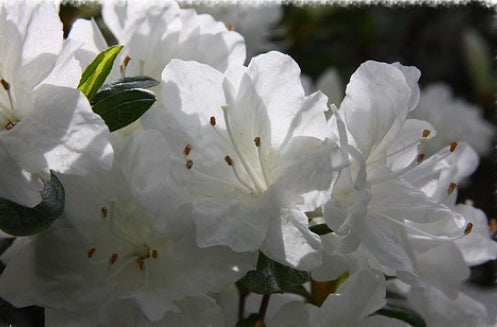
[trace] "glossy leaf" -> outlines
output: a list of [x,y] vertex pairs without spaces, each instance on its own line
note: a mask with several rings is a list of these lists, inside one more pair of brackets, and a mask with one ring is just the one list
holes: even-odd
[[400,306],[388,304],[383,307],[383,308],[379,310],[374,313],[375,314],[381,315],[396,319],[403,321],[407,323],[413,327],[426,327],[426,324],[424,320],[421,315],[411,309]]
[[159,82],[152,78],[145,76],[135,76],[133,77],[128,77],[116,82],[109,85],[103,85],[98,91],[95,95],[92,100],[92,105],[108,97],[123,91],[134,89],[145,89],[150,88],[159,84]]
[[91,101],[99,88],[104,84],[106,78],[110,72],[112,68],[114,61],[116,57],[123,47],[124,46],[112,46],[98,54],[91,64],[86,68],[82,75],[78,88],[87,98]]
[[108,126],[110,131],[112,132],[130,124],[142,116],[153,104],[156,100],[155,94],[153,92],[143,89],[131,89],[129,90],[123,91],[110,96],[100,101],[93,106],[93,111],[101,116]]

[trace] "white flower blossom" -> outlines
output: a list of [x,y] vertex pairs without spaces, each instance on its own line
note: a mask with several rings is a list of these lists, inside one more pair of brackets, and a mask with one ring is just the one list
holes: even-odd
[[74,45],[70,42],[63,43],[62,24],[58,17],[58,10],[54,3],[17,2],[9,3],[3,2],[0,11],[0,24],[2,28],[0,34],[0,155],[2,162],[2,171],[0,175],[0,196],[26,206],[33,207],[41,201],[40,191],[51,170],[67,174],[85,174],[91,171],[110,167],[112,163],[112,149],[107,139],[108,129],[101,118],[93,113],[87,100],[82,93],[74,89],[78,83],[81,73],[78,63],[73,57]]

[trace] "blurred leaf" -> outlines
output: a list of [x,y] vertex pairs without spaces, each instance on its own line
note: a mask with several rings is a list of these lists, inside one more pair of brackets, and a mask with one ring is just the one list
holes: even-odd
[[276,262],[270,259],[260,252],[259,255],[256,270],[248,272],[239,282],[241,284],[250,291],[259,294],[267,294],[289,292],[293,290],[298,286],[310,280],[310,273],[304,271],[300,271],[286,266]]
[[323,235],[328,234],[334,232],[324,223],[320,224],[318,224],[310,226],[309,229],[314,233],[315,233],[319,235]]
[[111,70],[116,57],[123,47],[124,46],[112,46],[98,54],[91,64],[86,68],[82,75],[78,88],[87,98],[91,101],[98,89],[102,86]]
[[235,327],[266,327],[266,326],[262,321],[261,323],[259,315],[254,313],[254,314],[249,315],[249,317],[238,321]]
[[112,132],[130,124],[139,118],[151,107],[156,100],[155,94],[153,92],[143,89],[129,89],[112,95],[96,103],[93,107],[93,111],[101,116],[108,126],[110,131]]
[[388,304],[381,309],[375,312],[374,314],[381,315],[403,321],[407,323],[413,327],[426,327],[426,324],[424,320],[421,315],[411,309],[400,306]]
[[52,174],[51,179],[45,182],[43,191],[41,192],[42,202],[33,208],[25,207],[8,200],[0,198],[0,229],[9,234],[17,236],[24,236],[38,233],[48,228],[57,218],[61,216],[64,208],[65,195],[64,188],[56,176]]

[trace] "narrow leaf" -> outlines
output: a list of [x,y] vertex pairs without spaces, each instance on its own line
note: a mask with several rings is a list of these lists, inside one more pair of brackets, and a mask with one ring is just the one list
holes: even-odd
[[123,47],[124,46],[112,46],[98,54],[91,64],[86,68],[82,75],[78,88],[87,98],[91,101],[97,91],[103,84],[106,78],[110,72],[112,68],[114,61],[116,57]]
[[256,270],[248,272],[239,282],[247,289],[252,292],[259,294],[268,294],[275,293],[290,292],[300,285],[310,280],[310,273],[304,271],[300,271],[286,266],[276,262],[270,259],[260,252]]
[[426,327],[426,324],[424,320],[421,315],[411,309],[400,306],[388,304],[383,307],[383,308],[379,310],[374,313],[376,316],[376,314],[385,316],[403,321],[407,323],[413,327]]
[[93,106],[93,111],[101,116],[108,126],[110,131],[112,132],[130,124],[142,116],[153,104],[156,100],[155,94],[153,92],[143,89],[131,89],[110,96],[100,101]]
[[9,234],[17,236],[24,236],[38,233],[48,228],[57,218],[61,216],[64,208],[65,193],[62,185],[55,175],[52,175],[50,180],[45,182],[43,191],[41,192],[42,202],[33,208],[25,207],[8,200],[0,198],[0,229]]
[[92,100],[92,104],[99,102],[105,98],[115,94],[126,90],[135,89],[145,89],[150,88],[159,84],[159,82],[152,78],[145,76],[137,76],[125,78],[117,82],[107,85],[102,86],[95,95]]

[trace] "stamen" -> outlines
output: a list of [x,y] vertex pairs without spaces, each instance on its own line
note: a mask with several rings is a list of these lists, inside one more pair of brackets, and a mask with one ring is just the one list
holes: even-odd
[[190,159],[186,161],[186,168],[190,170],[193,166],[193,161]]
[[96,249],[94,248],[92,248],[87,251],[87,256],[88,258],[92,258],[95,254],[96,253]]
[[100,210],[100,216],[103,218],[107,218],[108,214],[108,209],[106,207],[102,207]]
[[5,129],[9,131],[13,129],[16,124],[15,122],[9,122],[5,125]]
[[259,148],[261,144],[261,142],[260,137],[255,137],[254,140],[254,142],[256,146],[257,147]]
[[454,152],[458,144],[456,141],[454,141],[450,143],[450,152]]
[[448,194],[452,194],[455,190],[457,188],[457,184],[452,182],[453,183],[450,183],[448,188],[447,190]]
[[488,230],[489,228],[489,233],[493,234],[495,231],[497,227],[497,220],[495,218],[491,218],[489,223]]
[[213,116],[211,116],[210,119],[210,124],[213,126],[217,125],[216,124],[216,118]]
[[424,159],[425,158],[425,154],[424,153],[420,153],[419,155],[418,153],[417,160],[416,159],[417,163],[421,163]]
[[236,168],[232,159],[229,155],[225,155],[224,159],[228,165],[229,166],[233,168],[233,173],[234,171],[235,176],[240,183],[248,189],[250,193],[254,193],[254,191],[241,177],[238,173]]
[[229,31],[233,31],[234,29],[234,25],[230,23],[228,23],[227,22],[226,27],[228,30]]
[[192,148],[189,144],[187,144],[184,149],[183,153],[186,157],[187,156],[189,155]]
[[230,156],[228,155],[227,154],[224,158],[224,159],[227,163],[229,166],[233,166],[233,162]]
[[118,257],[118,253],[113,253],[110,258],[109,260],[109,264],[111,264],[111,265],[115,263],[117,261]]
[[431,131],[427,129],[424,129],[422,135],[423,138],[427,138],[431,133]]
[[123,61],[119,67],[120,67],[120,71],[123,76],[124,78],[125,76],[125,71],[129,62],[131,58],[128,56],[126,56]]
[[141,257],[137,259],[136,262],[140,270],[143,271],[144,269],[144,258]]
[[157,259],[158,255],[158,251],[154,249],[153,251],[152,249],[151,256],[153,259]]
[[467,235],[471,233],[473,226],[474,225],[470,222],[469,222],[466,227],[464,231],[464,234]]
[[7,93],[9,101],[11,111],[13,112],[11,113],[15,113],[15,112],[11,95],[10,88],[10,84],[2,78],[1,80],[0,78],[0,83]]

